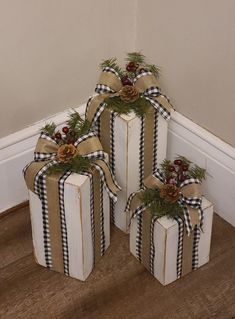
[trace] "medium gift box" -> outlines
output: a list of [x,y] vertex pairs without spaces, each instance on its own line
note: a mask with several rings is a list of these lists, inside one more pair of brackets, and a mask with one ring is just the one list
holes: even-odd
[[[99,140],[94,132],[89,132],[81,136],[72,144],[67,144],[68,137],[57,139],[44,132],[40,135],[34,154],[34,161],[24,168],[24,175],[29,192],[30,211],[34,252],[37,263],[50,269],[83,281],[88,277],[94,267],[110,244],[110,213],[109,209],[110,199],[115,201],[118,187],[112,176]],[[73,172],[79,170],[79,173]]]
[[101,142],[105,152],[109,153],[110,165],[122,190],[118,194],[118,199],[116,204],[111,206],[111,214],[113,223],[124,232],[128,232],[129,228],[130,218],[128,214],[123,214],[127,200],[130,194],[141,187],[144,179],[156,170],[157,164],[163,160],[166,156],[167,136],[168,121],[170,117],[171,106],[167,97],[161,93],[158,80],[154,74],[147,69],[136,70],[133,78],[128,83],[126,77],[123,78],[113,64],[103,68],[101,75],[96,88],[97,95],[88,100],[86,112],[86,118],[94,125],[96,125]]
[[[213,206],[206,198],[201,196],[200,183],[197,179],[189,178],[182,182],[180,186],[180,191],[177,195],[178,206],[176,209],[182,208],[182,214],[178,215],[172,211],[172,216],[166,216],[160,211],[161,218],[158,214],[154,214],[153,209],[166,209],[166,203],[162,205],[157,202],[153,203],[149,202],[148,206],[146,202],[157,189],[163,189],[162,195],[166,196],[166,187],[164,190],[162,176],[158,172],[153,176],[149,177],[144,181],[148,191],[142,190],[131,195],[128,201],[126,209],[133,213],[130,226],[130,251],[149,271],[162,285],[166,285],[185,275],[207,263],[209,260],[212,226],[213,214]],[[172,197],[177,192],[167,192]],[[169,202],[167,204],[170,210]]]

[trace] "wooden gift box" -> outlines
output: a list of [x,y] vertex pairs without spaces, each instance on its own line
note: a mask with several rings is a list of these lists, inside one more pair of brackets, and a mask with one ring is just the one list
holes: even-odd
[[[114,223],[118,228],[127,233],[129,232],[130,218],[129,214],[124,214],[125,206],[130,194],[139,189],[141,184],[140,177],[140,151],[141,143],[140,139],[141,135],[141,118],[138,117],[133,113],[126,115],[119,115],[113,116],[113,154],[110,154],[111,168],[112,166],[112,158],[114,158],[115,166],[114,164],[115,177],[121,187],[121,191],[117,195],[117,202],[114,206],[113,215],[113,219]],[[168,122],[156,111],[152,113],[156,116],[155,147],[152,142],[149,142],[151,151],[146,151],[144,156],[149,156],[150,169],[146,176],[150,174],[154,169],[166,156],[167,138]],[[99,136],[105,152],[109,153],[109,149],[106,145],[108,139],[107,136],[108,132],[102,136]],[[100,127],[102,127],[103,116],[105,118],[110,111],[106,109],[101,116],[100,121]],[[152,160],[150,152],[153,152],[155,159]]]
[[[67,245],[68,249],[64,253],[64,257],[67,261],[67,275],[83,281],[89,276],[94,266],[94,257],[95,253],[92,233],[91,214],[91,200],[90,179],[88,176],[77,174],[72,174],[65,180],[64,191],[64,212],[66,229]],[[45,220],[43,221],[41,202],[38,196],[29,190],[30,213],[31,217],[34,252],[37,263],[47,268],[46,259],[46,253],[44,245],[45,225]],[[53,250],[57,252],[55,258],[61,258],[61,265],[60,269],[53,269],[64,273],[63,260],[63,254],[61,250],[61,238],[58,238],[58,234],[52,234],[51,230],[51,226],[61,229],[61,218],[58,216],[49,216],[48,221],[48,230],[50,238],[50,244],[53,258]],[[104,241],[103,248],[104,252],[108,247],[110,243],[110,230],[109,197],[103,188],[103,209],[100,210],[100,216],[96,216],[102,224],[101,227]],[[95,235],[96,241],[100,241],[101,234],[97,233]]]
[[[153,266],[152,271],[153,276],[163,285],[169,284],[180,277],[177,273],[177,266],[179,233],[179,229],[177,221],[165,217],[163,217],[156,220],[154,224],[153,238],[154,248],[154,257],[152,261]],[[213,214],[213,205],[203,196],[202,207],[204,214],[203,232],[200,233],[200,238],[198,246],[198,267],[201,267],[209,261],[209,260],[212,226]],[[137,217],[131,220],[130,233],[130,252],[137,258],[138,253],[137,244],[137,240],[139,230],[137,226]],[[188,265],[185,265],[189,261],[182,259],[182,272],[181,276],[185,275],[190,271]],[[186,245],[190,245],[190,241],[193,240],[193,233],[190,240],[185,233],[184,240],[188,241],[183,244],[183,258],[186,253]],[[184,273],[184,265],[188,270]],[[190,266],[192,271],[191,264]]]

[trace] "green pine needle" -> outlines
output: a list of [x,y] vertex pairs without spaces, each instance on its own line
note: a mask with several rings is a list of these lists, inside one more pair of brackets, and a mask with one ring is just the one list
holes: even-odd
[[206,175],[206,170],[196,165],[195,165],[189,168],[189,175],[193,178],[197,179],[201,182],[205,179]]
[[124,74],[123,70],[118,66],[116,62],[118,60],[115,58],[109,58],[111,59],[104,60],[100,65],[101,70],[102,70],[106,67],[109,67],[114,69],[118,74],[120,78],[122,78]]
[[131,62],[133,62],[139,64],[143,64],[145,60],[145,56],[139,52],[130,52],[132,53],[127,53],[127,56],[126,61]]
[[50,135],[48,136],[53,137],[55,133],[56,128],[56,124],[53,122],[49,123],[47,123],[40,131],[45,134]]
[[148,111],[150,107],[150,102],[145,99],[146,98],[140,97],[134,102],[126,103],[125,102],[121,100],[119,96],[115,96],[106,99],[105,102],[107,104],[107,108],[112,110],[120,115],[122,114],[126,114],[126,115],[132,112],[132,111],[139,117],[141,117],[145,115]]
[[54,165],[47,170],[47,174],[59,173],[63,173],[67,171],[70,171],[74,173],[80,173],[84,171],[88,171],[91,167],[92,163],[92,161],[87,158],[85,158],[81,156],[77,156],[73,158],[68,162],[66,163],[59,163]]
[[151,72],[158,78],[160,74],[160,67],[157,66],[153,64],[146,64],[145,67]]
[[182,216],[183,212],[182,208],[177,202],[172,204],[172,203],[166,201],[160,197],[160,193],[159,189],[147,189],[140,195],[140,199],[143,204],[147,207],[148,207],[152,215],[157,217],[158,218],[165,216],[172,219],[177,216]]
[[171,165],[171,161],[166,159],[160,164],[160,167],[163,174],[164,178],[167,178],[170,174],[169,168]]
[[73,114],[72,112],[69,116],[69,118],[66,123],[69,128],[69,133],[67,137],[69,139],[71,139],[75,141],[81,136],[88,133],[90,129],[91,126],[89,121],[87,120],[83,120],[79,114],[76,110],[73,110]]

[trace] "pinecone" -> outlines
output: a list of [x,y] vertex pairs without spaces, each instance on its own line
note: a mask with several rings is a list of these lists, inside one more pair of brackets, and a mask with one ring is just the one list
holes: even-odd
[[139,97],[139,93],[137,89],[133,86],[129,85],[126,85],[120,90],[119,95],[121,100],[127,103],[135,102]]
[[172,184],[164,184],[160,190],[160,197],[171,203],[176,203],[180,196],[180,191],[178,187]]
[[57,159],[61,162],[67,162],[71,159],[77,155],[77,150],[75,146],[71,144],[64,144],[60,146],[57,152]]

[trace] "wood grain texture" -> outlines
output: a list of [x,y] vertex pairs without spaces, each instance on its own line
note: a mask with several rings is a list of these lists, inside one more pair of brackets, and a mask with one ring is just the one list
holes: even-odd
[[28,208],[23,208],[16,214],[10,214],[0,220],[0,318],[8,319],[13,318],[20,318],[24,319],[39,318],[100,319],[154,319],[158,318],[165,319],[205,319],[209,318],[228,319],[235,318],[235,229],[216,215],[214,219],[211,255],[211,261],[202,268],[165,287],[160,284],[148,272],[129,252],[129,237],[116,228],[111,229],[111,245],[90,276],[84,283],[49,270],[40,266],[35,263],[32,251],[31,231]]

